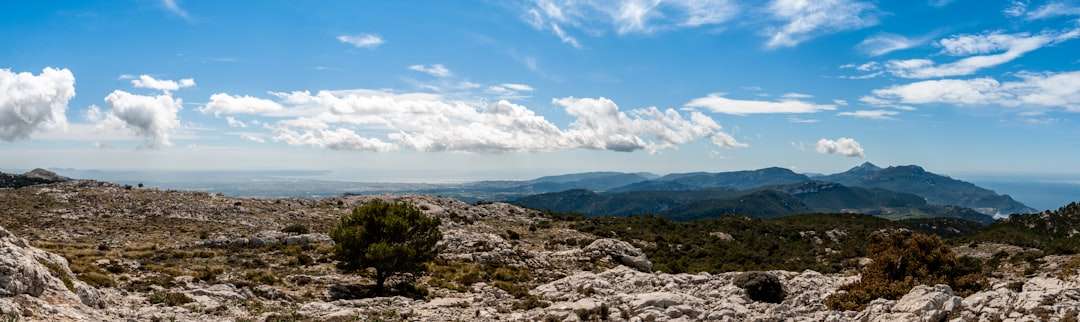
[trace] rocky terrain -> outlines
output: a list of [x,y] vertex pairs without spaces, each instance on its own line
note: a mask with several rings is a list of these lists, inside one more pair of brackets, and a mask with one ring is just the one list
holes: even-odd
[[[541,213],[502,203],[472,205],[452,199],[423,196],[354,196],[320,199],[240,199],[199,192],[164,191],[89,181],[63,181],[0,190],[0,314],[5,320],[26,321],[172,320],[229,321],[595,321],[1056,321],[1075,320],[1080,312],[1080,281],[1075,256],[1045,256],[1012,262],[991,276],[988,289],[961,297],[946,285],[920,285],[896,300],[878,299],[860,311],[837,311],[826,308],[824,298],[859,278],[857,269],[827,274],[810,271],[771,271],[749,278],[742,272],[675,274],[653,271],[654,265],[640,248],[643,242],[605,238],[573,229],[573,225]],[[338,272],[330,255],[333,241],[325,234],[342,213],[373,198],[405,200],[442,221],[441,253],[422,276],[405,277],[416,281],[415,289],[377,298],[365,296],[361,286],[373,283],[369,276]],[[987,260],[1033,254],[1023,247],[986,243],[955,246],[957,253]],[[772,301],[755,295],[770,279],[780,282],[782,298]],[[843,231],[828,235],[833,239],[845,239]],[[732,236],[718,232],[718,243]]]

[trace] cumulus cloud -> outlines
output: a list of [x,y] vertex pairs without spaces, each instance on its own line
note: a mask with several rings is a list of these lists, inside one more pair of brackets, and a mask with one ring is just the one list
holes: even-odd
[[1080,71],[1057,73],[1020,73],[1015,81],[1001,82],[989,77],[966,79],[929,80],[900,85],[874,90],[871,96],[863,97],[862,101],[874,104],[930,104],[937,103],[964,106],[993,105],[1008,107],[1024,106],[1046,108],[1060,108],[1074,112],[1080,112]]
[[263,99],[250,96],[236,96],[223,93],[216,93],[211,96],[209,102],[205,105],[199,108],[199,111],[206,114],[222,115],[237,114],[270,114],[284,111],[285,107],[271,100]]
[[734,0],[631,0],[625,1],[581,0],[538,0],[525,6],[524,20],[536,29],[549,31],[565,43],[580,48],[581,44],[570,32],[570,28],[594,34],[603,33],[612,30],[618,34],[647,34],[662,30],[681,28],[691,28],[721,24],[730,20],[740,9]]
[[818,0],[814,1],[798,0],[773,0],[767,7],[768,13],[775,19],[783,23],[782,25],[773,27],[767,31],[769,36],[766,46],[770,48],[791,47],[823,34],[849,30],[860,29],[878,24],[876,5],[869,2],[850,0]]
[[67,124],[66,111],[69,101],[75,94],[74,84],[75,80],[73,73],[67,69],[57,69],[46,67],[37,75],[25,72],[16,73],[6,69],[0,69],[0,141],[11,141],[27,139],[35,132],[51,128],[65,128]]
[[713,112],[736,115],[763,114],[791,114],[814,113],[822,111],[835,110],[837,105],[831,104],[817,104],[794,98],[789,97],[774,101],[756,100],[740,100],[723,97],[722,94],[715,93],[704,97],[693,99],[684,105],[688,107],[704,108]]
[[384,152],[398,150],[394,144],[383,141],[377,138],[370,138],[361,136],[352,130],[343,128],[331,129],[310,129],[302,131],[297,131],[291,128],[286,127],[278,128],[276,139],[291,145],[305,145],[326,148],[334,150],[368,151],[375,152]]
[[835,140],[823,138],[818,141],[816,145],[816,152],[823,154],[831,154],[840,155],[848,157],[854,157],[865,158],[865,154],[863,149],[857,141],[851,138],[842,137]]
[[381,45],[385,42],[382,37],[376,34],[358,34],[356,35],[341,35],[335,38],[340,42],[351,45],[358,48],[375,48]]
[[106,96],[105,100],[110,109],[108,112],[102,112],[93,107],[88,113],[89,119],[98,121],[100,127],[124,127],[136,135],[143,137],[145,141],[142,147],[149,148],[159,148],[173,145],[170,139],[171,133],[181,125],[177,114],[182,108],[182,100],[167,94],[152,96],[137,95],[120,90],[116,90]]
[[411,70],[427,74],[436,77],[448,77],[452,75],[451,71],[442,64],[425,65],[421,65],[412,65],[408,67]]
[[893,119],[893,116],[899,115],[899,112],[888,110],[860,110],[856,111],[841,112],[837,115],[864,119],[883,120]]
[[191,78],[176,80],[162,80],[156,79],[148,75],[141,75],[137,78],[131,80],[132,86],[138,88],[144,88],[158,90],[166,92],[176,91],[182,88],[186,88],[195,86],[195,81]]
[[[292,145],[312,146],[331,149],[381,152],[402,149],[426,151],[486,152],[547,151],[577,149],[656,152],[701,139],[706,139],[721,147],[746,147],[726,132],[712,119],[699,112],[681,113],[673,109],[662,110],[654,107],[623,111],[613,101],[603,98],[566,98],[554,100],[573,120],[567,128],[560,128],[529,108],[504,100],[489,102],[454,99],[431,93],[400,93],[378,90],[356,90],[276,93],[274,102],[287,110],[279,113],[263,113],[259,115],[280,119],[271,125],[274,140]],[[502,84],[508,88],[523,92],[531,87],[521,84]]]
[[747,147],[722,130],[714,120],[699,112],[691,111],[687,119],[673,109],[661,110],[654,107],[622,112],[614,102],[605,98],[578,98],[570,97],[552,100],[555,104],[563,107],[575,120],[568,128],[565,134],[572,146],[594,149],[621,151],[631,151],[643,149],[653,152],[662,149],[670,148],[702,138],[708,138],[713,144],[723,147]]

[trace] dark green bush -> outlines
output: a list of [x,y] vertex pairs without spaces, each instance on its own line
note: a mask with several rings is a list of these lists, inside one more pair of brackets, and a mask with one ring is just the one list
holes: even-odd
[[310,232],[309,228],[303,224],[295,223],[286,226],[280,231],[284,233],[295,234],[306,234]]
[[369,268],[375,268],[376,289],[382,289],[388,277],[398,273],[415,273],[422,272],[426,263],[435,258],[437,254],[436,244],[442,237],[439,230],[440,220],[425,215],[413,205],[401,202],[389,202],[374,200],[363,205],[341,218],[330,234],[335,242],[335,256],[341,268],[347,271],[357,271]]
[[745,290],[750,299],[758,302],[781,303],[787,295],[780,280],[774,275],[762,272],[748,272],[737,276],[733,282],[737,286]]
[[971,258],[958,258],[946,244],[938,237],[905,231],[892,231],[872,235],[867,251],[873,261],[870,265],[863,267],[860,281],[841,287],[842,292],[831,294],[825,302],[829,308],[841,310],[859,310],[874,299],[881,298],[895,300],[909,292],[914,286],[944,284],[950,285],[961,297],[983,289],[986,283],[979,261]]

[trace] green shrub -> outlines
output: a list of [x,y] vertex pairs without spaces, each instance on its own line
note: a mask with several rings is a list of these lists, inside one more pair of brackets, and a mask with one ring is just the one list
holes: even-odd
[[309,228],[303,224],[295,223],[286,226],[280,230],[284,233],[295,234],[306,234],[310,232]]
[[375,268],[376,289],[382,289],[388,277],[398,273],[415,273],[423,271],[425,263],[435,258],[437,254],[436,244],[442,237],[439,230],[440,220],[425,215],[413,205],[401,202],[390,203],[374,199],[341,218],[330,234],[335,243],[335,256],[341,268],[347,271],[357,271],[369,268]]
[[867,251],[873,261],[862,270],[861,279],[854,283],[841,287],[842,292],[835,293],[826,298],[825,304],[832,309],[843,310],[861,310],[868,303],[877,298],[895,300],[909,292],[914,286],[944,284],[950,285],[961,297],[980,290],[986,285],[986,277],[982,274],[980,261],[970,258],[959,258],[938,237],[905,231],[894,231],[887,233],[880,233],[872,235]]

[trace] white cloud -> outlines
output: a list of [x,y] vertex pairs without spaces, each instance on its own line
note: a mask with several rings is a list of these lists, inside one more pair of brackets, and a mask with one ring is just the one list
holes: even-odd
[[881,56],[893,52],[920,46],[927,42],[930,38],[916,38],[914,39],[899,35],[886,33],[866,38],[861,43],[856,46],[856,49],[865,54],[871,56]]
[[948,5],[955,1],[956,0],[929,0],[928,4],[931,6],[936,7],[943,7]]
[[186,10],[179,6],[178,0],[161,0],[162,5],[165,9],[174,14],[184,19],[190,19],[190,17]]
[[793,92],[791,93],[786,93],[781,96],[782,98],[793,99],[806,99],[813,98],[813,95],[806,94],[802,93],[797,93]]
[[857,118],[879,120],[884,120],[893,119],[893,116],[899,115],[899,112],[888,110],[860,110],[856,111],[841,112],[837,115],[843,116],[847,116]]
[[358,34],[356,35],[341,35],[335,38],[340,42],[348,44],[358,48],[374,48],[380,46],[385,42],[382,37],[376,34]]
[[141,75],[137,78],[131,80],[132,86],[138,88],[144,88],[158,90],[165,92],[175,91],[181,89],[195,86],[195,80],[190,78],[182,79],[177,81],[171,80],[160,80],[148,75]]
[[452,75],[451,71],[442,64],[434,64],[429,66],[423,65],[412,65],[408,67],[411,70],[427,74],[436,77],[448,77]]
[[865,154],[863,149],[857,141],[851,138],[842,137],[834,140],[823,138],[818,141],[816,145],[816,152],[823,154],[834,154],[849,157],[854,157],[865,158]]
[[209,102],[198,110],[203,113],[216,115],[235,114],[265,114],[285,111],[284,107],[272,100],[262,99],[250,96],[235,96],[223,93],[216,93],[211,96]]
[[1060,108],[1074,112],[1080,112],[1080,71],[1057,73],[1019,73],[1017,81],[1003,82],[987,77],[963,79],[929,80],[874,90],[871,96],[864,97],[862,101],[882,104],[931,104],[935,103],[965,106],[994,105],[1009,107],[1021,107]]
[[555,104],[563,107],[575,120],[569,127],[565,134],[572,146],[594,149],[620,151],[632,151],[642,149],[652,152],[673,147],[702,138],[708,138],[714,145],[731,148],[747,146],[721,130],[720,125],[706,115],[696,111],[690,112],[690,118],[686,119],[673,109],[661,110],[654,107],[622,112],[614,102],[605,98],[577,98],[570,97],[552,100]]
[[1025,18],[1029,20],[1035,20],[1066,16],[1080,16],[1080,7],[1073,3],[1068,3],[1061,1],[1052,1],[1026,13]]
[[[723,131],[715,121],[699,112],[680,113],[673,109],[644,108],[622,112],[613,101],[602,98],[564,98],[553,101],[574,120],[563,130],[527,107],[502,100],[490,103],[452,99],[437,94],[423,93],[397,93],[379,90],[359,90],[275,93],[275,102],[286,110],[259,114],[281,119],[271,126],[274,140],[292,145],[301,145],[343,150],[376,151],[390,151],[397,150],[478,152],[545,151],[576,149],[597,149],[619,151],[645,150],[651,152],[672,148],[699,139],[707,139],[716,145],[724,147],[746,147]],[[522,84],[501,84],[505,88],[523,91],[532,88]]]
[[266,143],[265,139],[259,136],[251,134],[245,133],[239,135],[241,139],[257,143]]
[[547,30],[553,33],[563,42],[578,48],[582,47],[577,38],[570,34],[568,27],[592,34],[601,34],[610,29],[619,34],[647,34],[662,30],[681,28],[691,28],[721,24],[730,20],[740,10],[734,0],[637,0],[615,1],[593,0],[538,0],[526,6],[523,18],[537,30]]
[[817,119],[808,119],[793,117],[789,117],[788,120],[789,122],[799,124],[813,124],[821,122]]
[[507,99],[519,99],[528,97],[528,92],[534,91],[534,88],[526,84],[512,83],[505,83],[501,84],[493,85],[487,87],[486,92],[495,95],[500,98]]
[[773,0],[766,9],[775,19],[783,22],[782,26],[772,27],[767,32],[769,36],[766,46],[770,48],[787,47],[793,47],[805,41],[823,34],[856,29],[872,26],[878,23],[876,6],[869,2],[850,0]]
[[1048,32],[1037,34],[1020,33],[1012,34],[1006,34],[995,32],[973,35],[958,35],[942,39],[937,44],[942,47],[942,54],[957,56],[969,56],[949,63],[940,64],[928,59],[890,60],[882,68],[897,77],[918,79],[970,75],[982,69],[993,67],[1010,62],[1028,53],[1041,48],[1080,37],[1080,29],[1073,29],[1060,32]]
[[1002,12],[1007,16],[1014,17],[1018,17],[1024,15],[1027,10],[1028,0],[1012,0],[1009,5]]
[[738,115],[761,114],[789,114],[814,113],[822,111],[835,110],[836,106],[832,104],[816,104],[797,99],[787,98],[775,101],[751,100],[740,100],[727,98],[718,93],[714,93],[704,97],[693,99],[684,105],[690,107],[704,108],[713,112],[720,113]]
[[36,75],[27,72],[15,73],[7,69],[0,69],[0,141],[12,141],[29,138],[35,132],[52,128],[66,128],[67,124],[66,111],[69,101],[75,94],[74,84],[75,80],[73,73],[67,69],[55,69],[47,66],[40,74]]
[[576,48],[582,48],[582,46],[578,40],[574,37],[569,35],[556,23],[553,22],[549,25],[552,31],[562,42],[572,46]]
[[244,122],[233,117],[229,116],[228,115],[225,119],[229,127],[236,128],[245,128],[248,126]]
[[155,96],[148,96],[132,94],[121,90],[115,90],[104,99],[111,110],[105,113],[92,110],[88,115],[93,114],[98,116],[91,118],[99,118],[100,126],[105,127],[123,127],[146,139],[142,147],[151,148],[167,147],[172,145],[170,138],[172,132],[181,125],[177,114],[182,108],[182,100],[174,97],[167,93]]

